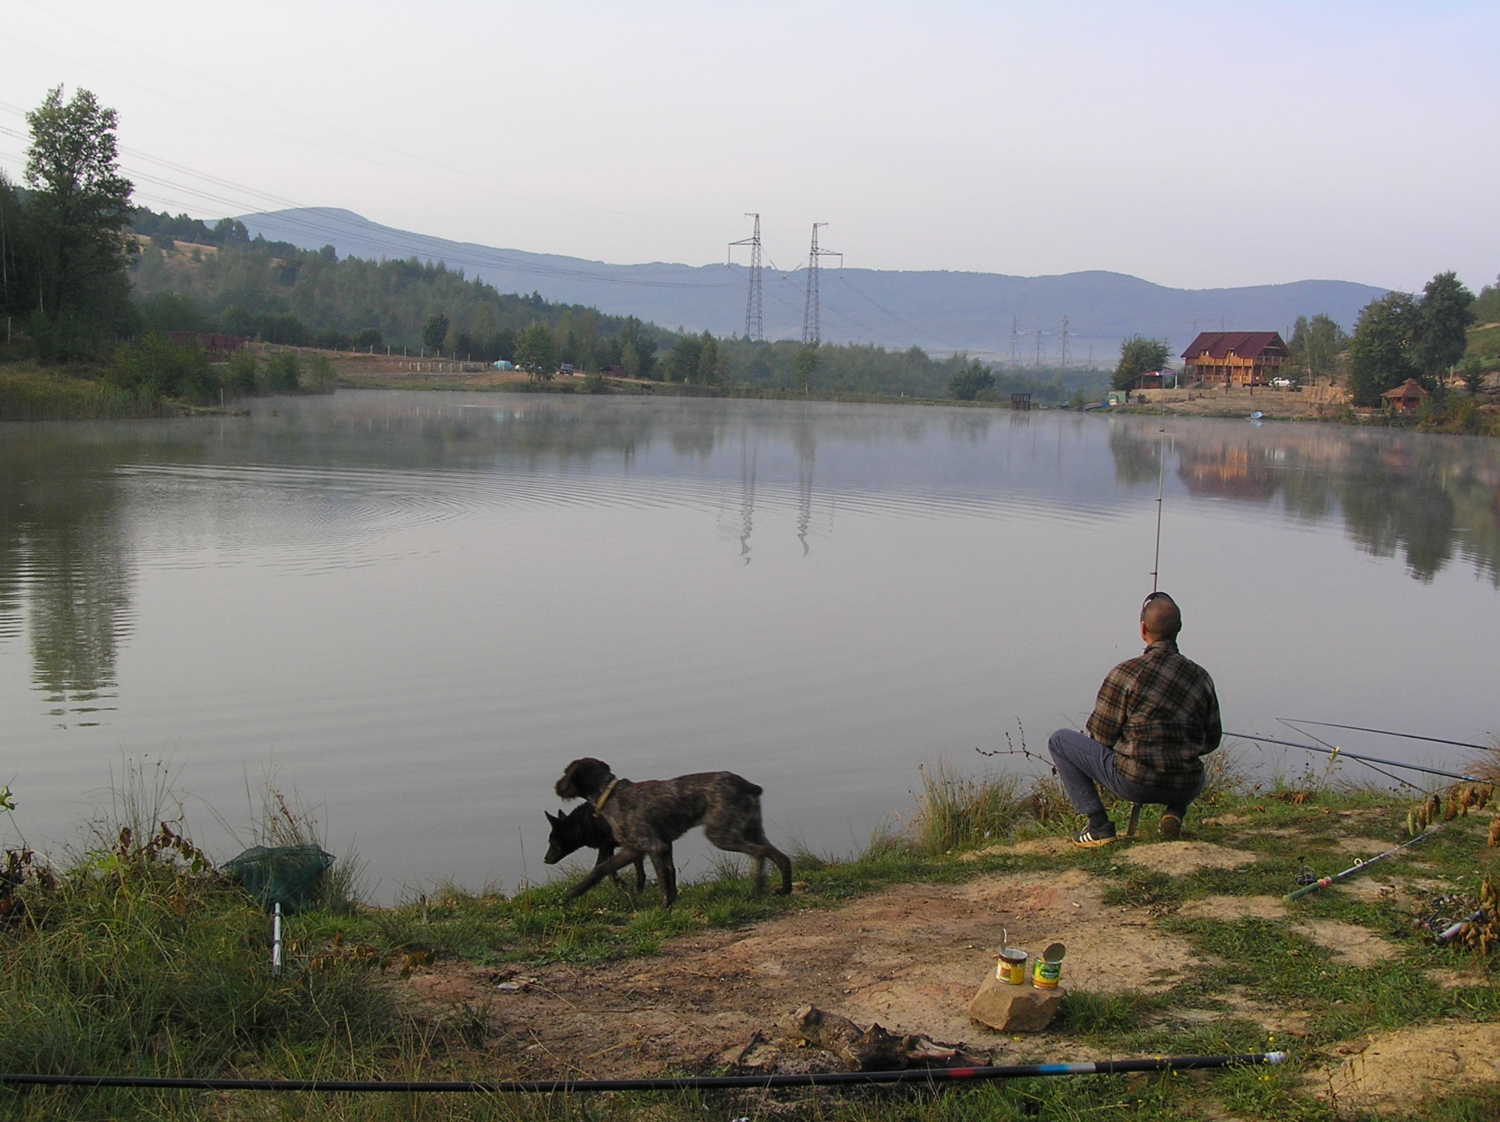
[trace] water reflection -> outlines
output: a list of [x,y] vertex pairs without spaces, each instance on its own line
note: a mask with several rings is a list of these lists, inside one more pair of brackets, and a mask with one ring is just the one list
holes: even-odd
[[0,461],[0,642],[29,636],[32,684],[47,700],[49,716],[80,725],[97,724],[98,714],[115,708],[117,651],[132,627],[131,593],[132,571],[113,469],[133,449],[91,439],[92,432],[63,432],[58,426],[8,426]]
[[1209,426],[1172,421],[1164,435],[1142,425],[1116,425],[1109,436],[1118,480],[1141,485],[1155,476],[1159,455],[1177,453],[1177,476],[1191,494],[1263,505],[1278,496],[1288,516],[1310,522],[1324,520],[1337,508],[1349,538],[1364,552],[1380,557],[1401,556],[1411,577],[1428,583],[1458,555],[1500,588],[1500,460],[1494,443],[1475,438],[1434,437],[1386,430],[1335,429],[1327,426]]

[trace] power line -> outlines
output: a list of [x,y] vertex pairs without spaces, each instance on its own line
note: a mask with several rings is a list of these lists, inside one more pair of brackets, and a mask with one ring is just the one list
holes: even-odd
[[751,249],[750,275],[748,288],[745,335],[752,342],[763,342],[762,259],[762,249],[760,219],[760,213],[746,212],[746,216],[754,219],[754,230],[751,237],[728,243],[730,248],[739,245],[749,245]]

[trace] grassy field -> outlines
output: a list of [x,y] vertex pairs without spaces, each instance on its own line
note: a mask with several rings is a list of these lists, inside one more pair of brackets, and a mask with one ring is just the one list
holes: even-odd
[[[1423,920],[1467,914],[1498,862],[1486,842],[1495,807],[1456,817],[1435,836],[1351,883],[1281,906],[1301,859],[1324,875],[1353,863],[1350,837],[1391,844],[1404,835],[1411,797],[1330,788],[1218,789],[1197,808],[1189,829],[1202,852],[1238,853],[1238,864],[1159,869],[1132,861],[1130,845],[1076,853],[1061,839],[1073,823],[1051,782],[1025,787],[938,767],[925,769],[926,793],[902,832],[877,838],[863,855],[840,860],[798,853],[796,897],[754,897],[735,869],[685,887],[676,909],[663,910],[651,885],[643,895],[603,887],[578,903],[563,899],[564,879],[507,896],[451,889],[392,908],[367,908],[348,898],[348,878],[328,886],[322,904],[296,920],[284,975],[267,970],[269,923],[245,892],[219,875],[183,835],[161,793],[121,800],[131,812],[95,830],[95,843],[57,869],[17,851],[5,873],[0,938],[0,1071],[66,1074],[353,1079],[484,1079],[528,1076],[528,1059],[499,1045],[489,1010],[442,1016],[406,997],[407,980],[459,969],[545,972],[549,983],[634,960],[692,974],[695,939],[750,927],[767,934],[796,915],[835,918],[855,902],[914,883],[934,892],[1068,875],[1097,893],[1101,922],[1150,928],[1152,939],[1185,947],[1192,966],[1170,985],[1071,991],[1053,1029],[1013,1046],[1061,1059],[1287,1050],[1293,1059],[1284,1067],[1156,1076],[1036,1079],[950,1090],[520,1097],[50,1089],[0,1090],[0,1118],[639,1119],[795,1117],[841,1119],[1205,1118],[1352,1119],[1375,1117],[1381,1102],[1339,1093],[1333,1072],[1368,1048],[1390,1050],[1428,1034],[1489,1032],[1500,1020],[1490,958],[1467,946],[1435,947]],[[1390,1109],[1421,1119],[1493,1118],[1500,1112],[1500,1086],[1457,1080],[1441,1101],[1391,1097]],[[296,819],[272,813],[275,840],[296,840]],[[1139,854],[1173,848],[1135,842]],[[704,1072],[685,1061],[665,1070]]]

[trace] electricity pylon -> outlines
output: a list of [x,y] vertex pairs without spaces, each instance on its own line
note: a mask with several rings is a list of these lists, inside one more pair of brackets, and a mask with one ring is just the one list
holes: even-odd
[[746,212],[746,216],[754,219],[754,231],[752,237],[728,243],[731,250],[733,246],[746,245],[751,246],[750,274],[747,301],[745,335],[752,342],[763,342],[762,265],[762,249],[759,213]]
[[842,259],[842,253],[819,248],[817,229],[829,223],[813,223],[809,260],[807,290],[804,315],[803,343],[817,345],[821,342],[819,292],[819,257],[824,256],[838,256]]

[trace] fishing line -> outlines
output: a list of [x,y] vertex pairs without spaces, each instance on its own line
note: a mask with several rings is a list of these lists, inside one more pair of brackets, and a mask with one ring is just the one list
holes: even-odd
[[1316,746],[1241,733],[1227,732],[1223,735],[1249,740],[1322,753],[1330,756],[1355,760],[1364,763],[1381,764],[1402,769],[1418,771],[1464,782],[1489,782],[1483,778],[1472,775],[1462,774],[1376,757],[1370,757],[1344,751],[1339,748],[1328,749]]
[[1407,739],[1424,741],[1474,749],[1488,752],[1496,750],[1493,745],[1483,745],[1413,734],[1327,722],[1298,719],[1279,719],[1294,724],[1304,724],[1358,731]]
[[866,1072],[835,1072],[775,1075],[583,1080],[579,1079],[494,1081],[369,1081],[184,1078],[24,1074],[0,1074],[0,1085],[30,1085],[205,1090],[241,1090],[323,1092],[391,1092],[525,1093],[540,1094],[613,1091],[677,1091],[740,1088],[761,1089],[785,1087],[949,1082],[1033,1077],[1194,1070],[1284,1063],[1287,1057],[1284,1051],[1211,1056],[1189,1056],[1047,1064]]
[[[1422,788],[1410,782],[1383,770],[1375,765],[1366,763],[1366,766],[1389,779],[1395,782],[1402,784],[1420,792]],[[1342,753],[1339,748],[1304,730],[1297,728],[1288,719],[1277,718],[1278,721],[1291,727],[1295,731],[1302,732],[1335,753]]]

